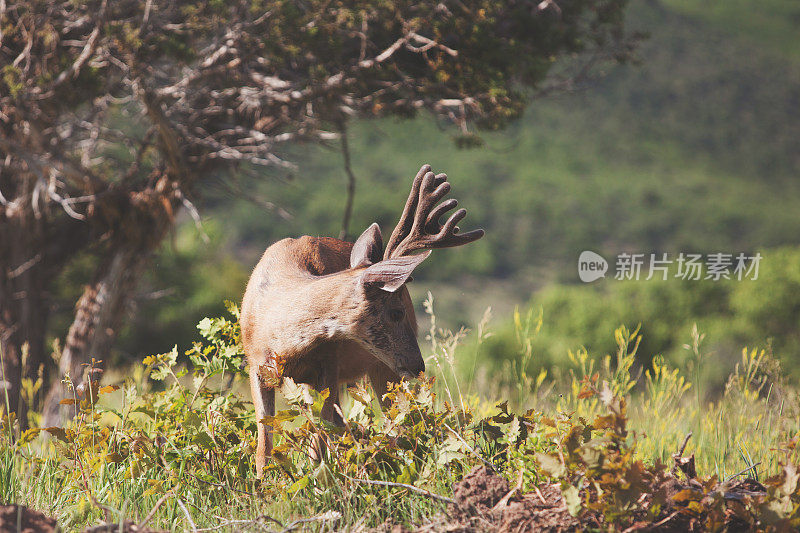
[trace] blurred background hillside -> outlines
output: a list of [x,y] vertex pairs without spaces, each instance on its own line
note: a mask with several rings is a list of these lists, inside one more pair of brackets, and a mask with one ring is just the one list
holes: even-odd
[[[432,290],[439,322],[448,327],[476,327],[486,307],[493,306],[492,336],[481,346],[480,357],[507,358],[517,340],[510,314],[516,306],[542,313],[543,326],[534,343],[533,366],[556,366],[581,345],[596,353],[614,350],[614,326],[642,324],[642,363],[659,352],[679,363],[684,360],[693,322],[708,334],[704,345],[718,357],[719,376],[727,375],[743,346],[771,346],[789,371],[800,375],[800,129],[800,4],[786,0],[697,2],[686,0],[633,1],[628,9],[628,28],[649,33],[638,52],[639,64],[614,67],[587,89],[535,100],[522,119],[501,132],[484,134],[482,147],[458,149],[452,129],[423,116],[412,121],[379,120],[355,122],[349,132],[357,190],[350,239],[375,220],[387,235],[398,217],[414,173],[423,162],[449,174],[456,197],[469,213],[465,226],[486,228],[487,236],[476,245],[433,253],[410,289],[417,304]],[[299,169],[263,174],[256,190],[240,191],[226,182],[206,193],[200,208],[207,240],[188,217],[162,249],[135,304],[131,321],[117,344],[117,357],[136,357],[191,344],[199,318],[223,313],[222,299],[240,300],[249,271],[267,245],[281,238],[305,234],[337,236],[341,228],[346,178],[339,149],[296,143],[289,150]],[[577,258],[582,250],[593,250],[610,259],[622,252],[762,253],[761,270],[757,281],[622,282],[607,278],[586,286],[577,278]],[[53,331],[64,331],[81,288],[70,282],[81,274],[79,264],[64,275],[60,297],[64,318],[53,322]],[[425,319],[420,306],[421,331]]]

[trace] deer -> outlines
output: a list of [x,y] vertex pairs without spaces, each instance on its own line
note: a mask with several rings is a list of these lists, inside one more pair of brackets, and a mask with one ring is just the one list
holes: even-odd
[[415,268],[437,248],[461,246],[480,239],[485,233],[481,228],[460,234],[456,224],[466,216],[466,210],[460,208],[440,224],[443,215],[457,206],[457,200],[449,199],[439,203],[452,188],[445,174],[433,174],[430,165],[423,165],[415,177],[402,214],[384,250],[379,225],[373,222],[353,243],[330,237],[305,236],[280,240],[267,248],[251,274],[242,301],[240,319],[243,346],[249,370],[251,392],[257,421],[256,473],[260,479],[274,444],[269,416],[275,416],[275,390],[286,377],[328,393],[321,412],[322,418],[339,426],[343,425],[339,405],[339,386],[368,376],[377,398],[383,402],[389,384],[418,377],[426,367],[417,340],[417,324],[412,301],[406,286]]

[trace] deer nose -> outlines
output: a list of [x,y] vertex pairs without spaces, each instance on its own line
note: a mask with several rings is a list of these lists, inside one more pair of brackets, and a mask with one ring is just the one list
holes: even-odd
[[412,375],[416,378],[420,373],[425,371],[425,362],[421,357],[418,361],[413,362],[410,366],[409,370]]
[[417,378],[420,373],[425,371],[425,364],[421,357],[418,361],[409,362],[409,363],[402,366],[397,369],[397,373],[402,377],[409,379],[413,379]]

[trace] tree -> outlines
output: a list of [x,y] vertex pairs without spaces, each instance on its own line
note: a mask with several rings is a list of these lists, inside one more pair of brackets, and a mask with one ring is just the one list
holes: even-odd
[[[3,376],[11,399],[19,398],[21,381],[43,370],[53,378],[67,373],[77,381],[89,356],[101,360],[115,338],[127,302],[147,261],[174,223],[176,213],[198,196],[206,179],[228,175],[231,167],[292,166],[281,157],[281,146],[296,140],[336,140],[350,118],[388,115],[411,116],[424,109],[461,128],[463,144],[476,142],[472,128],[498,128],[517,117],[536,93],[573,85],[603,62],[628,59],[634,39],[623,31],[624,0],[448,0],[441,2],[331,0],[213,0],[209,2],[154,0],[20,0],[10,3],[0,0],[0,342]],[[76,305],[74,319],[66,337],[57,375],[48,368],[45,341],[53,279],[80,254],[94,256],[96,268]],[[52,380],[47,421],[53,421],[61,391],[58,378]],[[557,57],[581,56],[559,75],[552,74]],[[17,414],[25,426],[25,406],[23,401]]]

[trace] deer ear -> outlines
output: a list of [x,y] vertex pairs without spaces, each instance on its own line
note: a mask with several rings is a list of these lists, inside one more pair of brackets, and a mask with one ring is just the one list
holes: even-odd
[[355,268],[369,265],[380,261],[383,252],[381,231],[377,223],[372,223],[361,235],[355,242],[350,255],[350,268]]
[[377,263],[367,267],[361,275],[360,279],[363,284],[378,284],[381,289],[390,292],[394,292],[400,288],[408,279],[417,266],[430,255],[431,251],[429,250],[420,254],[389,259]]

